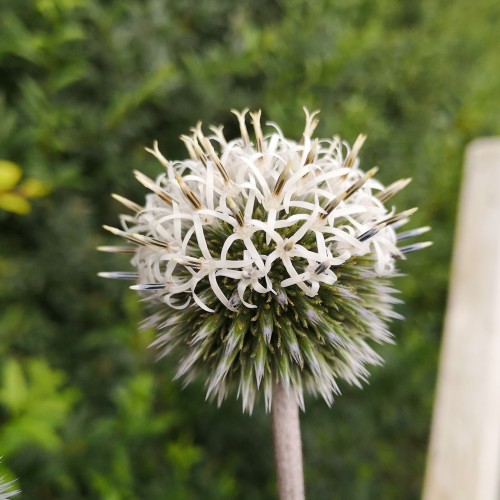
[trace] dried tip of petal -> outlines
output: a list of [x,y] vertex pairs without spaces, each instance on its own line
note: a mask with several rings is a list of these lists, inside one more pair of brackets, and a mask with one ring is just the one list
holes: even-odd
[[377,166],[373,167],[369,170],[356,182],[346,190],[344,199],[346,199],[353,195],[356,192],[370,179],[378,172],[379,168]]
[[124,233],[124,232],[117,228],[106,225],[103,225],[102,227],[113,234],[118,236],[122,236]]
[[325,213],[320,214],[320,218],[325,219],[329,213],[331,213],[341,202],[346,200],[350,197],[356,192],[371,178],[378,172],[378,167],[375,166],[364,174],[359,180],[354,183],[344,192],[335,197],[324,209]]
[[133,243],[144,246],[154,246],[162,248],[169,248],[170,246],[168,242],[157,239],[158,238],[148,237],[138,233],[128,233],[117,228],[111,227],[103,224],[103,228],[108,231],[115,235],[122,237]]
[[203,208],[202,204],[197,197],[193,192],[184,182],[180,176],[176,173],[175,176],[176,179],[178,184],[184,195],[193,206],[195,209],[199,210]]
[[[180,136],[180,139],[184,144],[187,150],[189,155],[192,160],[197,160],[201,159],[197,156],[193,143],[194,142],[192,138],[184,134]],[[206,162],[203,162],[204,165],[206,165]]]
[[133,170],[133,173],[137,180],[146,187],[148,187],[151,185],[155,185],[154,181],[147,176],[141,172],[137,170]]
[[133,247],[115,246],[98,246],[96,250],[107,253],[135,253],[136,251],[137,250]]
[[397,237],[398,241],[399,241],[419,236],[428,232],[431,230],[431,226],[426,226],[410,230],[397,234]]
[[[401,224],[402,221],[408,222],[410,216],[415,213],[418,209],[416,206],[415,208],[409,209],[398,214],[394,215],[382,220],[377,223],[371,228],[364,232],[359,236],[357,237],[358,241],[363,242],[371,238],[377,234],[381,230],[387,226],[393,225],[392,226],[394,230],[397,224]],[[425,233],[428,229],[426,228],[420,228],[420,230],[407,231],[407,233],[403,233],[401,238],[398,235],[398,239],[402,239],[408,238],[414,236]]]
[[401,218],[404,218],[409,217],[418,211],[418,207],[415,207],[408,209],[400,213]]
[[151,179],[138,170],[134,170],[133,173],[136,178],[142,185],[150,190],[165,202],[170,205],[172,205],[173,199],[159,186]]
[[391,184],[374,196],[384,203],[403,189],[412,181],[412,178],[404,178],[406,179],[401,179]]
[[204,154],[197,142],[194,142],[193,145],[195,149],[195,152],[203,163],[204,163],[205,167],[208,159],[211,159],[222,176],[226,184],[230,183],[230,178],[221,161],[210,141],[207,137],[205,137],[201,131],[201,122],[199,122],[196,132],[197,134],[194,139],[198,138],[199,142],[205,151]]
[[123,205],[127,208],[135,212],[139,212],[142,208],[141,206],[122,196],[115,193],[111,195],[113,199],[114,199]]
[[277,180],[273,191],[273,195],[278,196],[282,191],[287,179],[288,179],[292,166],[292,162],[290,160],[285,166],[283,170]]
[[399,249],[402,254],[410,253],[416,251],[429,247],[434,243],[430,241],[426,241],[428,242],[423,242],[417,243],[403,247]]
[[228,207],[231,211],[236,219],[239,225],[242,226],[244,225],[244,218],[239,208],[232,198],[228,197],[227,196],[226,200]]
[[383,220],[376,224],[376,227],[382,226],[386,226],[394,224],[406,219],[407,219],[416,212],[417,212],[418,208],[419,207],[415,207],[410,209],[409,209],[389,217]]
[[220,159],[213,149],[213,147],[210,152],[209,156],[212,160],[216,166],[223,179],[226,184],[230,184],[230,178]]
[[319,143],[318,137],[312,141],[310,149],[306,157],[306,159],[304,165],[309,165],[313,163],[314,163],[316,156],[317,150]]
[[139,274],[135,272],[99,272],[97,275],[100,277],[110,279],[135,280],[139,279]]

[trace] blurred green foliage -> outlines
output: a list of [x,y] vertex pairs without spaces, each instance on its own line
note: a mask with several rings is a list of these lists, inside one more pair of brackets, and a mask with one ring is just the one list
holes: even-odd
[[228,108],[263,108],[265,117],[279,122],[287,134],[298,137],[303,127],[302,105],[322,110],[319,134],[339,133],[351,143],[360,131],[370,136],[361,156],[365,169],[379,163],[383,181],[409,176],[415,180],[397,200],[398,207],[421,206],[416,224],[432,224],[435,246],[401,265],[407,276],[399,280],[407,303],[400,309],[409,319],[394,326],[399,346],[383,348],[387,366],[374,370],[371,384],[362,391],[346,388],[331,410],[310,399],[302,419],[308,496],[315,499],[414,499],[419,498],[430,418],[440,333],[445,302],[453,228],[464,146],[476,136],[500,134],[500,68],[497,63],[497,27],[500,5],[496,0],[398,2],[394,0],[251,0],[233,1],[141,0],[0,0],[0,158],[21,166],[27,178],[37,179],[53,191],[36,201],[29,216],[0,211],[0,455],[4,455],[0,475],[18,479],[25,499],[270,499],[276,497],[269,422],[261,407],[252,418],[241,415],[239,402],[227,402],[220,410],[205,402],[202,386],[182,389],[172,381],[171,360],[154,361],[154,353],[146,349],[153,333],[135,333],[142,309],[135,296],[116,283],[100,282],[96,276],[98,270],[127,269],[127,263],[96,254],[94,247],[106,241],[99,225],[116,221],[118,208],[108,195],[114,191],[142,200],[143,190],[133,181],[132,168],[158,173],[158,166],[142,149],[156,139],[171,158],[185,158],[178,136],[200,119],[210,123],[225,123],[228,136],[238,133]]

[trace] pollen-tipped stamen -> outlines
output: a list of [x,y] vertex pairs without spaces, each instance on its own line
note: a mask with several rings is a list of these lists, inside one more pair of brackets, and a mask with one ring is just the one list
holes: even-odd
[[431,230],[431,226],[426,226],[410,230],[397,234],[397,240],[400,241],[408,239],[419,236],[426,233]]
[[288,180],[292,165],[292,164],[290,160],[285,166],[277,180],[273,190],[273,196],[278,197],[281,193],[287,180]]
[[135,272],[99,272],[98,275],[100,277],[110,279],[131,280],[135,281],[139,279],[139,273]]
[[228,208],[230,209],[237,221],[240,227],[244,225],[244,218],[242,212],[232,198],[228,197],[227,196],[226,200]]
[[400,221],[408,218],[415,213],[418,209],[418,207],[413,207],[415,208],[408,209],[404,211],[389,217],[380,221],[376,224],[376,227],[380,225],[387,226],[394,224]]
[[114,193],[110,196],[123,205],[127,208],[137,213],[141,211],[142,207],[134,202],[122,196],[115,193]]
[[428,247],[432,245],[434,243],[429,241],[428,241],[426,242],[421,242],[410,245],[405,246],[400,248],[400,252],[404,254],[409,253],[423,249]]
[[208,159],[195,138],[185,135],[181,135],[180,138],[184,144],[192,160],[198,160],[206,167]]
[[352,147],[349,153],[344,162],[344,166],[349,168],[353,166],[363,145],[366,140],[367,136],[364,134],[359,134]]
[[349,198],[356,192],[371,178],[375,175],[378,170],[378,167],[374,167],[366,172],[363,177],[354,183],[344,192],[339,195],[327,204],[327,205],[324,209],[326,213],[319,214],[321,219],[326,219],[329,214],[343,201],[345,201]]
[[111,227],[112,226],[103,225],[103,228],[108,231],[115,235],[120,236],[124,238],[133,243],[143,246],[153,246],[162,248],[166,249],[170,247],[169,243],[160,240],[152,237],[148,237],[138,233],[128,233],[117,228]]
[[136,253],[136,248],[131,246],[98,246],[96,250],[107,253],[129,254],[133,254]]
[[375,195],[378,200],[384,203],[403,189],[412,181],[412,178],[407,178],[405,179],[401,179],[391,184],[381,191]]
[[178,174],[175,174],[175,177],[183,194],[193,206],[196,210],[199,210],[203,208],[203,205],[190,188],[189,188]]
[[302,138],[301,139],[301,145],[304,141],[304,137],[310,138],[320,121],[315,117],[321,112],[318,110],[316,110],[311,113],[309,111],[306,107],[302,107],[306,116],[306,122]]
[[366,231],[357,237],[358,241],[362,242],[366,241],[374,236],[385,227],[401,222],[403,220],[408,220],[408,217],[414,213],[419,209],[415,207],[389,217],[378,222],[371,228]]
[[250,112],[251,119],[255,134],[256,140],[256,148],[258,152],[264,152],[264,140],[261,125],[261,109],[256,112]]
[[160,151],[159,148],[158,141],[155,140],[153,144],[153,149],[149,148],[150,147],[145,147],[145,151],[146,151],[151,154],[168,170],[170,163],[163,155]]
[[317,138],[312,141],[310,149],[308,153],[307,154],[306,159],[304,165],[308,165],[313,164],[316,158],[317,150],[319,144],[319,140]]
[[168,205],[172,205],[173,199],[150,178],[139,171],[135,170],[134,174],[137,180],[144,186],[154,193]]
[[239,123],[241,136],[244,147],[248,147],[250,144],[250,140],[245,122],[245,117],[249,110],[248,108],[244,108],[241,112],[235,109],[231,109],[231,113],[233,113],[237,118]]
[[230,182],[230,178],[220,159],[212,145],[210,141],[203,133],[201,129],[201,122],[199,122],[196,127],[197,128],[192,129],[195,138],[201,145],[201,146],[205,151],[206,157],[212,160],[219,172],[222,176],[224,180],[225,184],[227,184]]

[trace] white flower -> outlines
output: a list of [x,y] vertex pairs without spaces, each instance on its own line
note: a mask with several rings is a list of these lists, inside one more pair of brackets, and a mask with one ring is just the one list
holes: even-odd
[[[181,136],[191,159],[179,162],[168,161],[161,153],[157,143],[148,151],[162,164],[164,171],[154,180],[137,171],[136,179],[150,191],[144,207],[114,194],[133,214],[121,216],[121,229],[104,226],[135,246],[100,248],[105,251],[133,253],[132,263],[138,272],[100,273],[105,277],[131,279],[138,283],[131,287],[147,294],[146,299],[156,306],[156,312],[146,325],[156,327],[162,332],[155,343],[167,352],[186,344],[189,351],[178,372],[191,380],[204,363],[209,366],[208,391],[223,399],[231,385],[237,385],[246,409],[251,409],[258,388],[263,380],[266,400],[270,404],[272,376],[278,376],[286,387],[291,386],[302,404],[302,379],[330,403],[337,388],[335,378],[339,376],[355,383],[367,376],[363,363],[380,362],[364,337],[379,341],[391,339],[382,321],[393,316],[389,291],[382,281],[379,289],[369,286],[369,293],[356,285],[359,275],[352,279],[353,292],[365,298],[360,302],[349,298],[348,280],[340,275],[361,273],[367,282],[395,275],[395,261],[430,243],[420,243],[399,248],[396,227],[405,224],[416,208],[398,213],[384,203],[410,182],[407,178],[386,187],[374,178],[377,167],[365,172],[360,169],[358,154],[366,136],[359,136],[352,147],[339,139],[313,139],[317,113],[306,112],[305,130],[300,141],[286,139],[277,124],[269,123],[271,133],[263,134],[259,112],[250,114],[255,140],[251,142],[245,111],[236,113],[242,137],[228,142],[221,127],[210,127],[211,134],[205,136],[199,123],[189,136]],[[350,299],[359,319],[361,335],[337,334],[327,317],[336,308],[340,311]],[[332,362],[313,345],[326,341],[339,356]],[[322,291],[339,293],[339,303],[326,308]],[[227,318],[218,327],[225,335],[212,328],[214,313]],[[400,234],[400,239],[421,235],[428,227]],[[303,298],[310,302],[305,319],[300,317]],[[309,337],[325,326],[324,338],[315,340]],[[262,340],[254,346],[249,338],[253,334]],[[285,352],[289,358],[281,357],[278,363],[276,352]],[[286,310],[285,319],[278,318],[280,309]],[[253,367],[249,371],[240,364],[244,361]],[[253,323],[268,323],[254,330]],[[289,362],[299,367],[299,372],[289,367]],[[237,328],[243,317],[247,323]],[[267,312],[276,306],[276,313]],[[354,332],[356,325],[347,326]]]
[[[9,500],[11,497],[20,493],[20,490],[12,490],[13,486],[16,481],[3,482],[3,477],[0,477],[0,500]],[[1,456],[0,459],[2,458]]]

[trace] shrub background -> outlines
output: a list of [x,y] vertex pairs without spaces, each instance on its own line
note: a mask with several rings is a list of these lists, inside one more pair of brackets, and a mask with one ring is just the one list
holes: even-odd
[[182,387],[172,381],[172,360],[154,362],[155,354],[146,348],[155,333],[135,331],[142,311],[134,293],[118,283],[97,279],[98,270],[127,269],[127,262],[95,252],[95,246],[111,241],[101,228],[101,223],[115,224],[119,207],[108,195],[113,191],[141,201],[145,191],[134,181],[131,170],[137,168],[153,176],[160,168],[142,148],[157,139],[169,158],[180,159],[187,155],[177,137],[201,118],[205,123],[224,123],[230,137],[238,132],[229,108],[263,108],[265,118],[279,122],[288,136],[299,137],[303,127],[302,105],[322,110],[318,135],[338,133],[351,143],[361,131],[369,135],[361,156],[363,169],[378,164],[385,183],[410,175],[415,181],[394,201],[400,207],[421,206],[413,226],[432,224],[435,247],[414,255],[400,267],[409,276],[399,279],[406,303],[399,310],[409,319],[394,325],[398,346],[380,348],[387,363],[373,372],[370,384],[362,391],[345,387],[332,409],[309,398],[302,420],[308,497],[319,499],[418,499],[420,493],[430,419],[464,146],[475,136],[500,134],[500,69],[497,52],[500,5],[496,0],[398,2],[394,0],[242,0],[204,0],[196,3],[185,0],[0,0],[0,158],[17,163],[27,176],[48,182],[52,193],[34,202],[31,214],[22,216],[0,210],[0,455],[4,455],[0,474],[18,478],[25,499],[271,499],[276,496],[270,425],[261,405],[252,418],[240,414],[240,402],[226,402],[220,410],[204,401],[203,386]]

